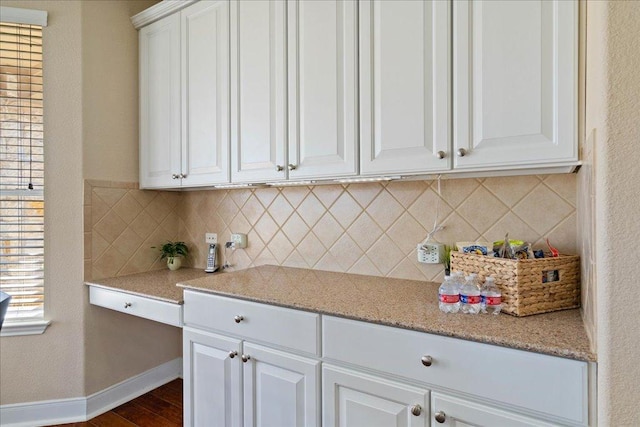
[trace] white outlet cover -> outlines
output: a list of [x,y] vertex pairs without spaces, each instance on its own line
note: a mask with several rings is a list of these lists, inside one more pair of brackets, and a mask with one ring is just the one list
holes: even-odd
[[206,233],[205,236],[205,243],[210,244],[217,244],[217,233]]

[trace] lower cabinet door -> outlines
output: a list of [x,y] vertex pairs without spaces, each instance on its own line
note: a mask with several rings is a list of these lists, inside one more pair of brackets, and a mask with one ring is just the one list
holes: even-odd
[[405,384],[384,379],[324,364],[322,369],[323,379],[323,427],[405,427],[425,427],[429,425],[429,391]]
[[242,365],[240,361],[241,341],[218,335],[198,331],[185,327],[183,330],[184,426],[207,426],[236,427],[241,424],[241,373]]
[[556,425],[495,408],[471,402],[454,397],[437,393],[432,393],[431,401],[432,411],[432,426],[462,427],[477,426],[523,427],[540,426],[551,426]]
[[320,385],[319,381],[320,367],[319,361],[290,354],[245,342],[242,356],[243,364],[244,398],[244,427],[282,427],[286,426],[307,427],[315,427],[320,425]]

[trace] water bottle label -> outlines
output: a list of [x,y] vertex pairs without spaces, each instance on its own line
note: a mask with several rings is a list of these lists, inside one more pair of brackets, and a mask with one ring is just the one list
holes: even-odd
[[481,302],[481,298],[479,295],[477,296],[460,295],[460,301],[464,304],[478,304]]
[[459,295],[451,295],[439,294],[439,301],[443,303],[458,303],[460,298],[459,299]]
[[492,297],[487,296],[486,299],[486,305],[490,306],[499,305],[501,304],[501,298],[500,296]]

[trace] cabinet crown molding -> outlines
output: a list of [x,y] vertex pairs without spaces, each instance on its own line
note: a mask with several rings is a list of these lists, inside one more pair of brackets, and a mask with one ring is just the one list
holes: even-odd
[[164,0],[155,5],[131,17],[131,21],[136,30],[137,30],[160,19],[184,8],[196,2],[198,0]]

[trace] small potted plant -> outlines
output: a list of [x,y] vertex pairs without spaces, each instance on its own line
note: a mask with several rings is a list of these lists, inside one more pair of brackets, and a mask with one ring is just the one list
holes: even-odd
[[444,265],[445,271],[445,275],[450,275],[451,257],[452,246],[446,245],[445,246],[443,260],[442,260]]
[[173,242],[169,241],[160,247],[161,254],[161,259],[167,258],[167,265],[170,270],[176,270],[180,268],[182,263],[182,258],[187,257],[189,252],[188,248],[184,242]]

